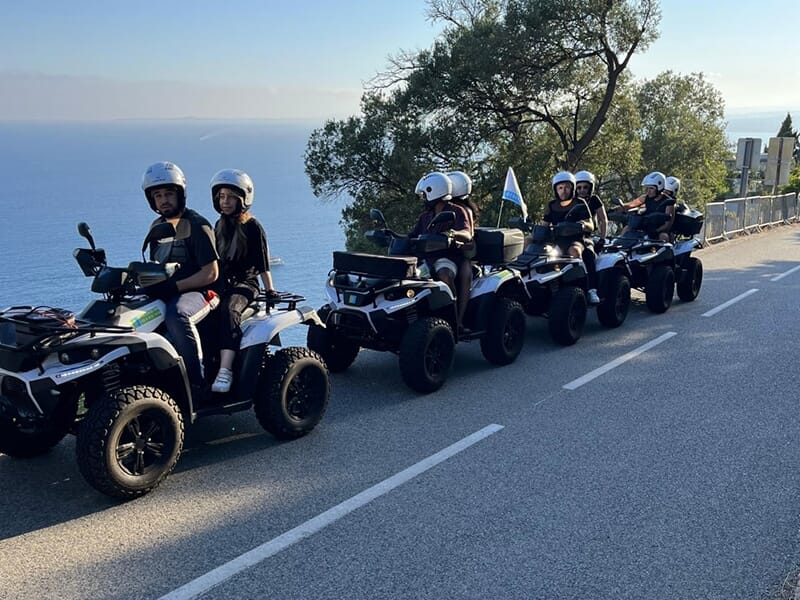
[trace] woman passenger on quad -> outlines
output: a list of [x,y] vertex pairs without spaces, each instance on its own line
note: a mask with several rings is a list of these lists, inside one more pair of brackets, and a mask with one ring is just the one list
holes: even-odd
[[562,240],[559,244],[568,256],[584,259],[587,269],[587,299],[590,304],[599,304],[600,300],[596,288],[596,275],[595,256],[589,235],[594,229],[591,211],[587,202],[583,199],[574,195],[576,179],[572,172],[562,171],[553,176],[552,185],[555,197],[547,204],[543,219],[552,226],[566,220],[568,214],[571,210],[576,209],[569,220],[582,223],[582,233],[572,239]]
[[[670,194],[665,193],[666,183],[666,178],[662,172],[651,172],[642,179],[642,186],[646,189],[645,194],[615,208],[615,210],[625,210],[644,207],[644,215],[650,214],[661,211],[668,215],[669,219],[656,230],[659,241],[670,242],[670,234],[675,216],[675,201]],[[623,237],[630,229],[627,225],[622,232]]]
[[[596,254],[604,248],[607,231],[607,215],[603,204],[599,196],[595,193],[596,185],[596,179],[593,174],[585,169],[575,174],[576,184],[576,196],[586,202],[589,208],[595,231],[600,236],[596,242],[590,238],[586,240],[585,249],[582,257],[587,269],[587,277],[590,290],[596,290],[597,285],[596,264]],[[599,297],[596,302],[590,292],[590,303],[599,303]]]
[[230,390],[233,378],[232,365],[242,337],[241,324],[243,310],[258,296],[260,277],[268,299],[278,296],[274,290],[269,264],[269,251],[265,232],[256,218],[249,213],[254,197],[254,187],[251,178],[243,171],[236,169],[224,169],[215,174],[210,183],[213,207],[221,215],[215,226],[216,244],[220,259],[219,291],[222,299],[218,311],[219,315],[220,367],[212,387],[212,392],[225,393]]
[[589,207],[594,223],[596,232],[600,239],[595,245],[595,250],[600,251],[604,245],[607,232],[607,216],[604,204],[596,192],[596,179],[592,172],[584,170],[575,174],[576,184],[576,196],[586,201]]
[[[452,171],[445,174],[450,178],[452,185],[452,203],[459,205],[464,209],[467,215],[469,228],[473,235],[478,224],[480,210],[476,203],[469,196],[472,190],[472,180],[467,174],[461,171]],[[471,260],[477,255],[477,248],[473,238],[471,241],[462,245],[463,262],[458,265],[457,286],[459,296],[468,297],[471,287],[473,277]]]
[[[453,186],[452,182],[446,174],[441,172],[430,172],[418,182],[415,191],[424,203],[424,210],[419,216],[416,224],[408,234],[408,238],[417,237],[427,232],[446,234],[456,243],[461,245],[470,243],[473,239],[473,232],[468,214],[462,206],[451,202]],[[463,321],[469,297],[469,287],[465,288],[467,293],[459,292],[456,287],[456,279],[471,281],[471,267],[460,248],[452,246],[449,249],[432,257],[432,270],[437,278],[447,284],[456,297],[457,317],[459,329],[463,331]],[[444,211],[452,211],[455,215],[455,222],[438,224],[429,229],[430,224],[434,217]]]
[[681,185],[680,179],[674,176],[668,176],[665,180],[665,184],[664,193],[675,201],[676,206],[679,204],[678,197]]

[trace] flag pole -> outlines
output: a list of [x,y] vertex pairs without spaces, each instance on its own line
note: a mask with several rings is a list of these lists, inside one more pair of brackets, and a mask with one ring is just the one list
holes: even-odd
[[502,215],[503,207],[504,203],[502,198],[501,200],[501,207],[498,216],[498,218],[496,227],[499,228],[500,228],[501,217]]

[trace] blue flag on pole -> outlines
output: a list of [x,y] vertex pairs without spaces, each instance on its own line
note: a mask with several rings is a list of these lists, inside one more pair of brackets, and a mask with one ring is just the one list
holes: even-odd
[[502,195],[502,199],[513,203],[517,205],[521,208],[523,219],[527,219],[527,208],[522,196],[519,186],[512,167],[509,167],[507,173],[504,187]]

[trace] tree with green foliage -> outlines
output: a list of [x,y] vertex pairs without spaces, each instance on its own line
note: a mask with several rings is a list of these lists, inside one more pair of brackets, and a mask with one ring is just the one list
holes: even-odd
[[800,193],[800,165],[794,165],[790,171],[788,184],[780,189],[780,193]]
[[792,128],[792,119],[790,113],[787,112],[787,115],[783,121],[775,137],[786,137],[793,138],[794,142],[793,151],[793,157],[795,162],[800,162],[800,133]]
[[[368,208],[380,207],[394,227],[401,230],[410,225],[421,206],[412,193],[419,176],[432,169],[458,168],[470,172],[475,182],[473,196],[485,210],[482,222],[490,224],[496,213],[500,189],[507,166],[514,166],[524,195],[533,211],[552,195],[548,182],[554,171],[563,168],[574,169],[592,163],[621,172],[633,170],[638,158],[637,145],[626,125],[638,123],[631,97],[617,96],[627,84],[625,73],[630,59],[656,39],[660,15],[657,0],[631,0],[616,2],[605,0],[431,0],[430,15],[448,24],[430,49],[394,57],[389,68],[362,97],[362,115],[329,122],[311,134],[305,157],[305,167],[315,194],[326,199],[348,194],[353,200],[342,213],[349,248],[364,248],[361,233],[368,225]],[[601,148],[600,141],[619,152],[608,153]]]
[[650,170],[656,170],[681,178],[681,197],[691,205],[702,205],[728,190],[724,160],[732,155],[725,133],[724,102],[719,91],[700,73],[683,76],[667,71],[639,85],[637,95],[638,107],[641,120],[642,162]]

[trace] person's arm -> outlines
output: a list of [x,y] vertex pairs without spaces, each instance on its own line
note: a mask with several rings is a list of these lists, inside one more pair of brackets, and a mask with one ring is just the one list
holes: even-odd
[[177,281],[176,286],[179,293],[183,293],[197,289],[207,288],[216,281],[219,275],[218,262],[216,260],[201,267],[200,270],[188,278]]
[[605,208],[602,204],[599,207],[596,212],[598,230],[600,237],[605,238],[607,234],[607,226],[608,222],[607,215]]
[[274,291],[274,286],[270,270],[260,273],[260,276],[263,286],[265,292],[269,292]]
[[665,213],[670,217],[668,221],[662,226],[656,230],[659,233],[666,232],[670,232],[674,222],[675,216],[675,207],[673,203],[665,207]]
[[453,239],[458,242],[463,244],[468,243],[473,240],[473,233],[468,216],[465,209],[459,206],[456,206],[454,212],[455,216],[455,220],[450,231]]
[[261,280],[263,290],[269,295],[274,292],[274,286],[270,266],[270,256],[266,232],[261,224],[254,218],[252,218],[245,223],[248,248],[248,267],[258,274]]
[[644,202],[643,198],[644,197],[640,196],[626,203],[621,204],[616,208],[619,210],[627,210],[640,207]]

